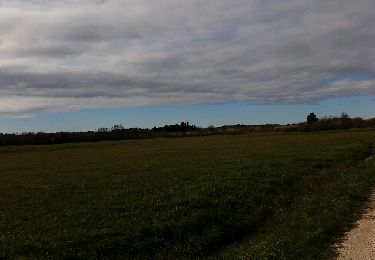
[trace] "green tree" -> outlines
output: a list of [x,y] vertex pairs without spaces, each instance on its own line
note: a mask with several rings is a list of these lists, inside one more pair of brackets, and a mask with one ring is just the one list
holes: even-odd
[[316,113],[311,112],[307,117],[307,123],[310,123],[315,122],[319,120],[315,114]]

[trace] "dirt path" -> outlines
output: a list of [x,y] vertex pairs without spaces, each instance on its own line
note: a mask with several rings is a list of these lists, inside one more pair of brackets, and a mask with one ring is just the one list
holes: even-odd
[[375,192],[373,192],[369,202],[369,207],[367,211],[361,219],[357,222],[357,226],[347,234],[345,240],[342,244],[338,250],[339,255],[337,259],[342,260],[342,259],[369,260],[375,260]]

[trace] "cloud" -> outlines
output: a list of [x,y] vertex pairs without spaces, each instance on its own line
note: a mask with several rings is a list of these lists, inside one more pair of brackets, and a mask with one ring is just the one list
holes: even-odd
[[298,103],[311,102],[337,96],[360,95],[375,95],[375,83],[373,78],[345,80],[346,76],[358,73],[375,74],[375,33],[374,0],[353,0],[311,1],[289,0],[285,1],[239,0],[234,1],[216,0],[158,1],[154,0],[58,1],[35,0],[31,1],[3,1],[0,10],[0,115],[18,115],[47,110],[59,111],[85,108],[204,103],[235,101],[283,103]]

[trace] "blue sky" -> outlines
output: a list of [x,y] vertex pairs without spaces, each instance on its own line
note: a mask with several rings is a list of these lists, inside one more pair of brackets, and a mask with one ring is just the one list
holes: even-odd
[[334,98],[315,103],[307,104],[254,104],[242,102],[215,104],[189,105],[173,106],[158,106],[110,109],[85,109],[78,112],[57,112],[53,113],[49,112],[39,113],[29,118],[0,118],[0,132],[46,131],[44,132],[94,130],[100,127],[109,127],[115,124],[121,124],[125,127],[147,127],[160,126],[166,124],[178,123],[182,120],[187,121],[205,127],[209,125],[221,126],[227,124],[253,124],[276,123],[284,124],[304,121],[308,113],[315,112],[318,117],[333,115],[338,115],[342,112],[346,112],[352,117],[360,116],[364,118],[375,117],[375,96],[356,96],[348,97]]
[[363,81],[370,80],[375,78],[375,72],[355,72],[353,73],[340,75],[336,77],[326,80],[323,83],[326,85],[331,85],[337,82],[345,81],[345,80],[353,82],[358,81]]

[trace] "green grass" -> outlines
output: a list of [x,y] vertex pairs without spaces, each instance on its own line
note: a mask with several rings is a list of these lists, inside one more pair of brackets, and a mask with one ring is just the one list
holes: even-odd
[[279,133],[129,141],[0,148],[0,258],[70,258],[187,259],[191,258],[208,259],[323,259],[333,257],[332,245],[337,242],[358,217],[375,181],[375,166],[373,161],[363,162],[364,158],[374,152],[375,130],[359,130],[318,133]]

